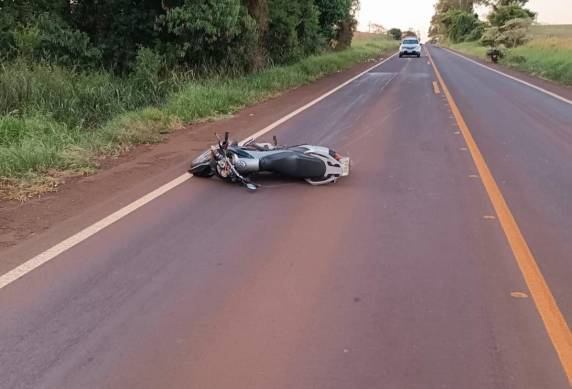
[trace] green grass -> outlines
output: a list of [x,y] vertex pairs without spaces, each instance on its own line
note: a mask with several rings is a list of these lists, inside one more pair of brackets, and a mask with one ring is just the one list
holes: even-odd
[[355,39],[352,48],[339,52],[331,52],[306,58],[292,65],[272,67],[254,74],[233,78],[220,76],[198,79],[173,74],[159,85],[147,86],[136,80],[118,78],[106,72],[80,73],[44,64],[30,66],[23,63],[6,64],[0,67],[0,195],[14,197],[8,187],[22,187],[24,182],[36,183],[64,172],[76,172],[92,171],[101,157],[118,154],[137,144],[159,142],[165,134],[178,128],[184,124],[227,115],[288,89],[310,83],[320,78],[376,57],[383,52],[397,49],[398,42],[379,37]]
[[552,43],[545,41],[539,42],[534,40],[523,46],[510,50],[503,62],[515,68],[538,76],[544,78],[558,82],[565,85],[572,85],[572,48],[568,48],[556,42]]
[[449,47],[455,50],[468,55],[475,57],[482,58],[486,58],[486,54],[487,48],[481,45],[477,42],[464,42],[456,44],[450,44]]
[[[500,62],[504,64],[525,72],[547,79],[566,85],[572,85],[572,25],[538,25],[531,28],[531,40],[523,46],[507,50],[506,55]],[[486,59],[486,49],[477,42],[467,42],[458,44],[453,44],[448,47],[471,56]]]

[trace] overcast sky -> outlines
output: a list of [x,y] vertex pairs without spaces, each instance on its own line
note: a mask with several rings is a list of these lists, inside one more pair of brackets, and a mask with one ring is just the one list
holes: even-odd
[[[377,23],[382,25],[387,28],[397,27],[403,29],[413,28],[414,31],[419,30],[425,38],[429,25],[430,19],[434,12],[433,6],[436,0],[408,0],[404,1],[386,0],[361,0],[361,8],[359,16],[359,29],[362,31],[367,31],[369,22]],[[572,24],[572,0],[530,0],[528,7],[538,13],[538,21],[541,23],[554,24]]]

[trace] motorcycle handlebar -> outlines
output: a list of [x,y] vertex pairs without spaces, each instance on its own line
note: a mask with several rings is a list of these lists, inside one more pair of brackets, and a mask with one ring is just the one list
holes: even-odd
[[215,132],[216,139],[217,137],[219,147],[221,150],[225,150],[228,148],[229,142],[229,133],[227,130],[225,133],[224,140],[221,140],[220,136],[216,133]]

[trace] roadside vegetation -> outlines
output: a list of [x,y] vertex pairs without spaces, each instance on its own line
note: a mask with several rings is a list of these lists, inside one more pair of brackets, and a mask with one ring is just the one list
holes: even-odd
[[[490,58],[493,53],[498,55],[499,62],[526,72],[567,85],[572,85],[572,25],[552,26],[543,26],[534,24],[536,14],[525,7],[528,0],[479,0],[473,1],[439,0],[436,6],[429,33],[432,40],[460,52],[483,59]],[[480,21],[473,7],[478,4],[487,5],[490,9],[486,21]]]
[[[572,86],[572,25],[552,26],[545,26],[537,25],[531,27],[530,39],[524,44],[506,51],[500,62],[520,70],[566,85]],[[465,42],[451,45],[451,48],[463,53],[484,59],[487,57],[487,48],[474,42]],[[558,34],[550,32],[558,30]],[[568,30],[568,35],[564,32]]]
[[401,29],[397,28],[392,28],[387,31],[387,33],[392,39],[400,41],[405,38],[408,37],[417,37],[419,40],[421,35],[420,32],[416,32],[411,30],[403,31]]
[[122,153],[137,144],[161,141],[165,135],[185,124],[226,115],[290,88],[308,83],[396,48],[397,43],[383,35],[370,36],[352,41],[355,24],[354,13],[358,3],[354,0],[327,1],[323,0],[214,1],[200,0],[163,1],[163,6],[157,6],[154,1],[144,1],[137,10],[130,10],[128,0],[80,1],[34,1],[14,0],[0,10],[0,135],[0,197],[21,199],[56,187],[60,177],[94,171],[103,158]]

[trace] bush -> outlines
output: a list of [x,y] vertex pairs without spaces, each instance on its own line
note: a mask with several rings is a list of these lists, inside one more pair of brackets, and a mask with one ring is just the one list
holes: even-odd
[[496,40],[496,44],[502,44],[509,48],[517,47],[523,44],[530,39],[529,35],[529,31],[532,21],[530,18],[522,18],[518,19],[513,19],[509,20],[502,26],[501,31]]
[[494,46],[496,45],[496,41],[498,37],[500,34],[500,29],[497,27],[492,27],[485,29],[480,40],[481,44],[485,46]]
[[491,27],[486,29],[481,39],[481,44],[493,47],[497,46],[501,46],[509,48],[513,48],[521,45],[525,43],[530,39],[529,32],[532,21],[529,17],[524,19],[514,19],[508,20],[502,27]]
[[493,26],[500,27],[506,24],[506,22],[512,19],[533,19],[537,16],[535,13],[529,10],[524,8],[520,5],[516,4],[510,4],[508,5],[502,5],[495,8],[488,16],[489,23]]
[[485,24],[480,22],[473,28],[473,29],[469,34],[464,37],[464,41],[469,42],[475,41],[479,41],[481,38],[485,30]]
[[512,63],[515,64],[524,64],[527,60],[525,56],[521,55],[516,55],[509,52],[509,55],[507,56],[507,60]]
[[164,83],[161,78],[161,74],[165,71],[166,65],[164,58],[158,53],[148,48],[140,48],[137,55],[135,68],[133,72],[130,76],[130,80],[133,82],[136,89],[150,94],[152,102],[156,104],[161,100],[165,92],[164,87],[163,89]]

